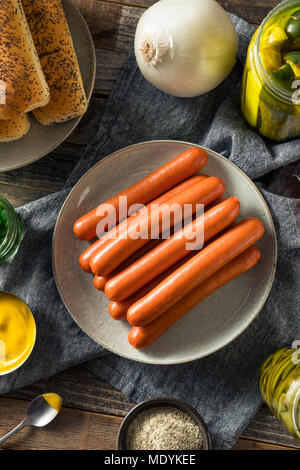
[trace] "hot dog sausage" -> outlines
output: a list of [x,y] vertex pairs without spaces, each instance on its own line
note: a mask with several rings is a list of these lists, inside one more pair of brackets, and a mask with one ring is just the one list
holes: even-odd
[[[122,262],[147,243],[151,237],[151,229],[155,228],[158,234],[162,232],[164,223],[168,218],[168,226],[174,226],[176,215],[178,224],[178,216],[182,217],[183,210],[186,204],[190,205],[194,214],[198,204],[208,204],[222,195],[225,189],[225,184],[221,179],[214,177],[209,177],[198,183],[192,186],[171,199],[161,206],[152,206],[139,216],[135,217],[121,236],[110,240],[90,259],[90,266],[94,274],[100,274],[105,276],[117,268]],[[135,237],[139,230],[143,231],[143,236]],[[177,211],[175,216],[174,207]],[[156,220],[153,224],[154,218]]]
[[94,275],[93,282],[94,286],[97,290],[104,291],[105,285],[108,279],[108,278],[101,276]]
[[131,345],[137,349],[147,348],[163,334],[168,329],[196,305],[215,291],[227,283],[252,267],[259,261],[261,254],[260,250],[254,246],[249,248],[243,253],[234,259],[201,284],[162,315],[152,322],[147,325],[138,327],[132,327],[129,333],[128,340]]
[[[91,272],[90,263],[90,259],[105,243],[109,238],[116,237],[122,228],[126,227],[126,223],[130,223],[130,221],[137,215],[133,215],[126,220],[122,222],[116,227],[116,231],[111,231],[102,236],[102,237],[87,248],[81,255],[79,259],[79,264],[83,270],[87,272]],[[161,204],[166,202],[170,199],[191,186],[203,180],[209,176],[203,174],[201,175],[196,175],[179,184],[150,203]]]
[[134,262],[135,262],[135,260],[144,255],[149,251],[157,246],[162,241],[159,239],[154,239],[156,240],[151,240],[146,246],[142,247],[139,251],[135,253],[129,258],[111,275],[105,276],[106,277],[99,275],[94,275],[93,283],[95,288],[98,290],[104,291],[105,285],[110,278],[115,275],[119,273],[121,269],[122,270],[125,269],[128,265]]
[[180,268],[179,268],[144,297],[131,306],[127,313],[127,319],[132,326],[144,326],[157,318],[209,277],[260,239],[264,232],[263,224],[256,218],[248,218],[239,223],[204,248]]
[[143,297],[161,282],[173,272],[185,263],[189,259],[195,254],[192,252],[181,260],[172,266],[164,272],[144,286],[137,292],[131,296],[122,301],[111,301],[109,305],[109,312],[112,318],[116,320],[122,320],[126,319],[127,312],[130,306]]
[[[137,183],[105,202],[105,204],[111,204],[115,209],[118,223],[119,219],[119,197],[123,196],[127,197],[127,205],[128,209],[134,204],[145,204],[164,193],[177,184],[200,171],[205,165],[207,161],[207,155],[204,150],[197,148],[192,148],[182,153]],[[74,225],[74,234],[81,239],[90,240],[97,236],[97,225],[104,217],[100,212],[101,205],[79,218]]]
[[[240,204],[236,197],[231,197],[226,200],[211,208],[211,209],[177,232],[170,238],[165,240],[158,246],[137,260],[108,281],[105,287],[105,294],[109,299],[118,300],[123,300],[132,295],[157,276],[190,252],[188,244],[196,240],[196,233],[200,239],[200,233],[203,233],[204,242],[210,239],[220,232],[234,221],[239,214]],[[198,249],[195,245],[194,250]]]

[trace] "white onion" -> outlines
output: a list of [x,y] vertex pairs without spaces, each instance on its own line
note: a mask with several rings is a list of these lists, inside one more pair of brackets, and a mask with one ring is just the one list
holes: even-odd
[[230,18],[223,8],[213,0],[161,0],[145,11],[139,21],[135,36],[135,54],[138,65],[142,73],[147,80],[159,89],[169,94],[181,97],[193,97],[207,92],[213,89],[225,79],[234,66],[238,43],[235,28]]

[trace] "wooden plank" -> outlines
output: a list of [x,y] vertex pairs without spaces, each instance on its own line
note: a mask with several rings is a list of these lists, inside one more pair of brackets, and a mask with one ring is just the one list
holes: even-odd
[[108,50],[129,51],[132,45],[134,35],[137,23],[140,17],[145,10],[143,8],[114,3],[108,3],[101,0],[75,0],[75,4],[79,7],[88,24],[91,31],[96,48],[103,48]]
[[[104,49],[96,49],[96,75],[94,91],[94,95],[98,95],[102,96],[107,97],[114,86],[115,82],[118,77],[120,70],[123,65],[125,61],[127,56],[127,52],[112,51],[108,51]],[[103,100],[102,103],[103,106]]]
[[[81,146],[64,143],[59,148],[35,163],[17,170],[0,174],[0,183],[2,184],[4,191],[15,191],[14,198],[16,205],[21,205],[25,199],[27,200],[26,194],[30,195],[30,190],[32,195],[33,200],[37,198],[36,190],[48,193],[59,191],[63,186],[68,175],[71,171],[79,158],[83,150]],[[24,188],[24,196],[21,195],[21,188]]]
[[298,441],[292,436],[289,433],[282,423],[270,412],[266,406],[263,406],[253,420],[249,424],[243,433],[243,437],[254,440],[258,441],[262,441],[274,444],[279,444],[281,445],[295,448],[300,449],[300,442]]
[[59,393],[62,397],[65,406],[79,409],[118,416],[125,416],[135,404],[130,399],[107,383],[103,381],[93,374],[81,366],[67,370],[55,376],[40,381],[30,386],[8,393],[12,397],[30,400],[40,394],[51,391]]
[[49,191],[23,187],[21,186],[8,184],[0,183],[0,194],[7,198],[14,207],[17,207],[28,203],[50,194]]
[[[271,9],[275,7],[282,0],[253,0],[249,2],[249,0],[217,0],[218,2],[224,9],[241,17],[252,23],[256,23],[259,24],[269,11]],[[112,3],[119,3],[131,6],[147,8],[155,3],[158,0],[104,0],[105,2]]]
[[[85,449],[90,450],[105,450],[116,449],[116,439],[118,431],[122,418],[102,415],[101,414],[71,409],[64,407],[61,412],[54,421],[44,428],[26,428],[22,430],[10,439],[3,445],[2,449],[18,450],[22,449],[31,450],[81,450]],[[4,435],[23,420],[27,404],[27,401],[12,399],[5,397],[0,397],[0,436]]]
[[[84,410],[117,416],[125,416],[135,404],[130,399],[107,383],[103,381],[82,367],[78,366],[32,385],[9,393],[10,397],[30,400],[42,393],[49,391],[60,393],[63,398],[65,406]],[[291,436],[283,425],[271,413],[266,407],[262,407],[243,433],[243,438],[250,440],[261,441],[293,448],[300,448],[300,444]]]
[[250,23],[256,24],[260,24],[272,8],[279,4],[281,0],[224,0],[218,0],[218,1],[224,9],[244,19]]
[[241,437],[233,447],[232,450],[285,450],[297,450],[292,448],[284,446],[265,443],[266,442],[261,442],[253,441],[242,438]]

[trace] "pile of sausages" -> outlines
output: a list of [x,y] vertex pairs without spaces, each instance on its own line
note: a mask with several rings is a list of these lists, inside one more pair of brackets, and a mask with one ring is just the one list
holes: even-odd
[[[145,178],[81,217],[74,223],[74,234],[82,240],[92,240],[96,237],[98,224],[104,219],[104,209],[108,203],[115,209],[117,226],[112,230],[106,231],[81,254],[78,262],[83,270],[94,274],[94,285],[98,290],[102,290],[110,301],[109,314],[116,320],[127,320],[132,326],[128,338],[130,345],[138,349],[147,348],[171,326],[203,299],[228,282],[252,267],[259,261],[262,252],[254,245],[262,236],[264,232],[263,224],[256,218],[247,218],[235,224],[240,208],[239,200],[233,196],[226,199],[221,198],[226,188],[224,182],[220,178],[197,173],[206,165],[208,157],[203,149],[193,148],[184,152]],[[164,217],[175,204],[182,208],[188,203],[194,218],[166,239],[151,239],[153,215],[157,216],[158,223],[157,232],[161,237]],[[132,214],[127,213],[127,218],[120,220],[120,196],[126,196],[128,209],[135,204],[147,205],[143,209]],[[204,244],[201,249],[189,250],[188,245],[199,230],[203,230]],[[137,238],[134,235],[140,226],[146,227],[146,236]],[[171,211],[170,227],[177,224],[176,218]],[[203,204],[205,210],[199,216],[197,212],[198,204]]]

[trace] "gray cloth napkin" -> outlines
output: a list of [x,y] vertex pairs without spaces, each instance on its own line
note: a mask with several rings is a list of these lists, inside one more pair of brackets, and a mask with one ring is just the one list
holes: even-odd
[[[238,62],[229,77],[215,90],[203,96],[191,99],[180,99],[161,93],[145,81],[137,68],[133,53],[128,58],[107,104],[97,134],[72,173],[63,191],[17,209],[28,231],[13,264],[0,267],[0,288],[16,294],[23,298],[35,314],[38,335],[35,349],[27,363],[16,372],[0,378],[0,394],[24,386],[86,360],[89,369],[137,401],[156,395],[168,395],[184,399],[196,408],[207,422],[215,449],[230,448],[261,404],[257,383],[257,373],[264,358],[276,348],[300,338],[299,303],[299,228],[296,215],[300,184],[293,175],[299,173],[300,139],[278,144],[266,141],[245,123],[239,108],[239,89],[247,47],[254,29],[242,20],[232,15],[239,37]],[[279,258],[276,277],[270,296],[258,317],[238,339],[217,353],[198,361],[176,366],[157,366],[145,365],[121,358],[106,351],[91,340],[76,326],[60,300],[53,277],[51,262],[51,246],[53,230],[59,210],[70,189],[91,166],[108,154],[130,144],[153,139],[176,139],[201,144],[221,153],[240,167],[256,182],[271,209],[278,236]]]

